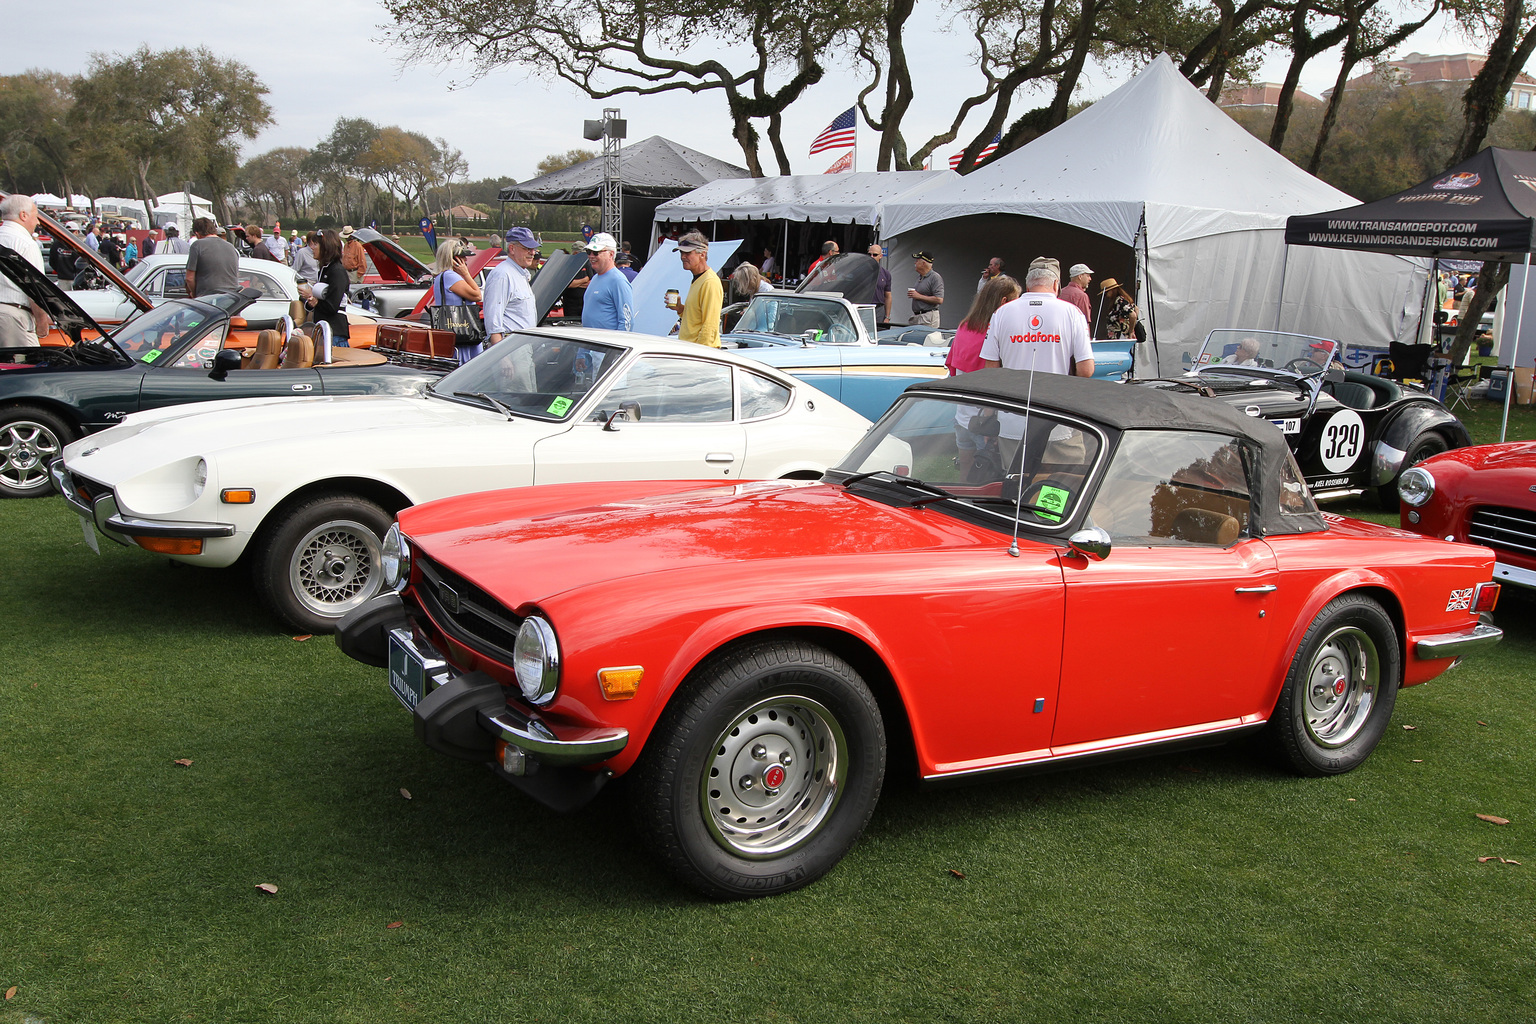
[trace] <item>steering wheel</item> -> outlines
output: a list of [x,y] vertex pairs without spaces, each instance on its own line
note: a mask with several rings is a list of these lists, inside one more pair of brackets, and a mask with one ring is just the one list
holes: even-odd
[[1298,357],[1288,362],[1283,369],[1290,371],[1303,373],[1312,372],[1321,369],[1316,362],[1306,357]]

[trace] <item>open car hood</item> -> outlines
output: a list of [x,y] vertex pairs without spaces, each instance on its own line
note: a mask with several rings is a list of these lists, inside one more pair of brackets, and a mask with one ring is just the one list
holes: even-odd
[[81,332],[87,330],[94,331],[103,338],[109,333],[73,301],[71,297],[18,253],[7,247],[0,246],[0,272],[26,294],[28,298],[46,311],[60,329],[78,343],[81,339]]
[[84,259],[102,276],[121,292],[142,312],[152,308],[153,302],[125,278],[118,270],[83,243],[79,237],[65,228],[50,216],[39,210],[39,222],[50,231],[55,246],[62,244],[78,257]]
[[368,228],[356,229],[353,235],[365,248],[384,284],[416,284],[432,276],[432,270],[406,251],[390,238],[381,233]]
[[536,316],[535,323],[541,323],[588,261],[586,256],[582,254],[556,252],[547,259],[532,281]]

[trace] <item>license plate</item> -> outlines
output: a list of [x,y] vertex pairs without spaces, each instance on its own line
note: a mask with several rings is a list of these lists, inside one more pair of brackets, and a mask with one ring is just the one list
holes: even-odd
[[93,521],[85,515],[79,515],[85,543],[95,554],[100,555],[99,543]]
[[389,682],[391,689],[407,710],[414,711],[424,693],[426,673],[425,663],[417,653],[405,644],[392,632],[390,638],[389,663]]

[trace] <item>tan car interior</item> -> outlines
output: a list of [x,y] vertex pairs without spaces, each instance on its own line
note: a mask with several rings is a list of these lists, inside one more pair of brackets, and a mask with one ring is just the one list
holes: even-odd
[[244,352],[241,369],[294,369],[318,366],[369,366],[386,364],[385,355],[368,350],[333,345],[331,349],[331,363],[316,364],[314,360],[320,333],[316,324],[308,323],[296,329],[284,346],[281,332],[272,328],[259,333],[254,347]]

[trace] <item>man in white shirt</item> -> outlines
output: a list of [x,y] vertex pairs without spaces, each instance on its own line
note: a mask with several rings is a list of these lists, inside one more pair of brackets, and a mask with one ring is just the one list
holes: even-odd
[[1086,319],[1076,307],[1056,297],[1059,284],[1058,271],[1047,265],[1033,265],[1026,277],[1025,290],[1020,297],[1000,307],[992,318],[980,353],[985,366],[1091,377],[1095,368]]
[[539,254],[539,243],[530,228],[519,226],[508,230],[505,237],[508,256],[487,275],[482,298],[487,345],[497,344],[509,332],[536,327],[537,315],[530,279],[529,269]]
[[[7,278],[0,276],[0,347],[33,347],[39,345],[39,337],[47,334],[51,328],[51,321],[46,311],[30,300],[24,292]],[[38,221],[37,206],[28,196],[13,194],[0,201],[0,244],[14,251],[37,269],[40,274],[45,272],[40,247],[33,235]]]

